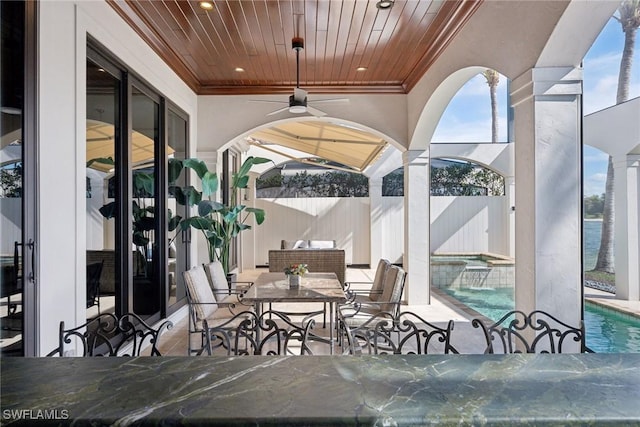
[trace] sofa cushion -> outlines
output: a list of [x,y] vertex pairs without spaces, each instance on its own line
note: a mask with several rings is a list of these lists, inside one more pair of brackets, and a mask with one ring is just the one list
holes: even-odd
[[335,240],[309,240],[308,245],[309,248],[314,249],[331,249],[336,248],[336,244]]
[[281,249],[303,249],[308,247],[308,242],[305,240],[282,240],[281,243]]

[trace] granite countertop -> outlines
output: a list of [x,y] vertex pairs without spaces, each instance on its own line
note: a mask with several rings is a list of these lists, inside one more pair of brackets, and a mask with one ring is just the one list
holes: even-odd
[[444,355],[342,356],[146,357],[134,358],[7,358],[1,359],[1,425],[36,425],[41,422],[51,425],[161,425],[330,425],[513,425],[517,423],[532,425],[640,425],[640,354],[540,355]]

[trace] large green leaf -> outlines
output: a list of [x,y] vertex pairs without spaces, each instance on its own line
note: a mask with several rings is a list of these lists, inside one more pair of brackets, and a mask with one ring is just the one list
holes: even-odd
[[155,219],[152,217],[146,217],[146,216],[137,220],[134,225],[138,230],[145,231],[149,231],[154,230],[155,226]]
[[171,158],[168,161],[168,172],[167,170],[168,178],[168,184],[173,185],[180,175],[183,168],[183,162],[181,159]]
[[139,246],[145,246],[149,243],[149,239],[146,237],[140,232],[135,232],[134,231],[132,240],[134,245]]
[[216,234],[212,232],[206,232],[205,234],[208,241],[210,245],[216,248],[219,248],[223,246],[224,242],[224,241],[221,237]]
[[113,218],[115,217],[116,209],[116,205],[115,201],[102,206],[103,207],[99,208],[99,212],[103,215],[104,218],[108,219]]
[[134,184],[134,195],[139,196],[152,196],[154,193],[154,178],[153,174],[149,173],[139,172],[134,172],[133,176]]
[[218,179],[215,173],[206,172],[202,178],[201,176],[202,188],[203,194],[207,197],[215,193],[218,189]]
[[224,205],[218,202],[206,200],[203,200],[198,203],[198,214],[201,216],[206,216],[213,212],[219,211],[224,208]]
[[202,179],[208,171],[208,169],[205,163],[198,159],[192,158],[183,160],[184,167],[190,168],[195,171],[199,178]]
[[263,209],[255,208],[247,208],[245,211],[254,213],[257,225],[259,225],[263,223],[265,219],[265,212]]
[[236,221],[240,213],[244,210],[246,206],[244,205],[237,205],[230,210],[225,214],[223,216],[225,222],[230,223]]
[[182,217],[178,215],[171,217],[168,222],[168,229],[170,232],[175,230],[178,226],[180,222],[182,219]]
[[174,197],[176,198],[176,202],[181,205],[193,206],[199,203],[202,199],[202,193],[200,192],[192,186],[182,188],[178,187],[174,187]]
[[181,228],[183,231],[191,227],[200,230],[208,230],[212,228],[213,222],[211,219],[202,217],[192,217],[186,218],[181,222]]
[[235,181],[235,187],[238,188],[247,188],[249,180],[249,176],[245,175],[246,176],[239,176]]
[[246,176],[252,167],[257,164],[263,164],[261,163],[271,162],[271,160],[266,158],[249,156],[243,163],[237,173],[237,176],[240,177]]

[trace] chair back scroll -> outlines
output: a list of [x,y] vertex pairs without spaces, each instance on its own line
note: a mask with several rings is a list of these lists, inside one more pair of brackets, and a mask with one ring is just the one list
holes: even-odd
[[161,356],[158,346],[161,334],[167,330],[172,328],[173,324],[169,321],[165,321],[157,328],[151,327],[135,314],[131,313],[126,313],[119,318],[111,313],[103,313],[81,325],[69,329],[65,329],[65,322],[61,321],[59,326],[58,347],[51,351],[47,356],[80,356],[84,357],[105,356],[139,356],[149,347],[151,356]]
[[380,312],[370,317],[366,322],[357,326],[343,325],[346,342],[345,352],[352,354],[455,354],[459,353],[450,342],[454,324],[452,320],[448,321],[446,325],[442,327],[429,322],[413,312],[402,312],[395,316],[388,312]]
[[487,346],[484,353],[563,353],[578,348],[580,352],[585,351],[584,336],[584,327],[582,320],[577,328],[567,324],[542,310],[535,310],[528,314],[518,310],[514,310],[507,313],[495,323],[485,322],[479,319],[472,319],[472,327],[479,328],[483,331]]
[[313,333],[315,321],[311,316],[303,319],[301,323],[293,322],[286,313],[270,310],[263,312],[259,317],[254,311],[246,311],[213,326],[205,319],[204,323],[205,332],[205,347],[207,355],[272,355],[313,354],[312,343],[320,343],[324,345],[329,345],[330,341]]

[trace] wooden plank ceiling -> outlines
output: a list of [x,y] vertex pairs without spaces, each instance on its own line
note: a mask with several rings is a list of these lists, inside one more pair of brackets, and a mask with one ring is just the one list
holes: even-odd
[[[296,82],[296,63],[291,41],[294,36],[303,37],[305,46],[300,55],[300,86],[310,92],[321,93],[407,93],[416,83],[478,7],[483,0],[395,0],[393,8],[377,9],[375,0],[213,0],[214,8],[208,11],[201,8],[197,0],[106,0],[197,94],[261,94],[290,93]],[[359,66],[367,69],[358,72]]]

